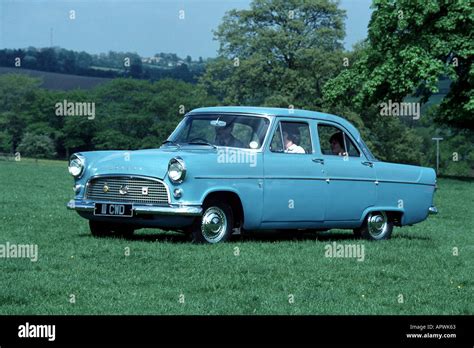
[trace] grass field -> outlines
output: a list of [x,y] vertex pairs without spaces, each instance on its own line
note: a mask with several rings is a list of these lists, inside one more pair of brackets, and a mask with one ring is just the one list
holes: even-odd
[[[23,160],[19,162],[0,161],[0,243],[38,244],[39,257],[37,263],[26,259],[0,259],[0,314],[473,314],[474,216],[474,186],[472,182],[440,179],[436,200],[440,214],[412,227],[396,228],[392,239],[384,242],[367,242],[353,239],[351,232],[336,230],[318,235],[309,233],[293,238],[280,234],[260,234],[255,237],[237,237],[229,243],[217,245],[193,245],[178,234],[142,229],[131,239],[97,239],[90,236],[87,221],[65,208],[65,204],[72,196],[72,180],[67,171],[65,162]],[[336,243],[356,243],[365,245],[365,260],[360,262],[353,258],[325,258],[325,244]],[[458,248],[459,256],[453,256],[453,248]],[[294,303],[289,302],[290,294],[294,296]],[[71,303],[72,293],[76,303]],[[236,256],[237,247],[241,253]]]

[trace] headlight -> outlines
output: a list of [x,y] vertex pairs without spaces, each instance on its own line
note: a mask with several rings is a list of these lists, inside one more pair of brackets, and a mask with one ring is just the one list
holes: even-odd
[[70,174],[76,178],[79,178],[82,174],[84,170],[85,166],[85,159],[82,155],[73,154],[70,159],[68,170]]
[[173,183],[179,183],[183,182],[184,179],[186,174],[186,168],[184,162],[180,157],[176,157],[176,158],[171,159],[168,166],[168,176]]

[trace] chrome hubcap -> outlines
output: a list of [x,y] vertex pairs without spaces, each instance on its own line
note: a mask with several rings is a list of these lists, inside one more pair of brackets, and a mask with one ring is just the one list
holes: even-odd
[[375,213],[370,213],[368,217],[368,230],[370,235],[375,238],[378,238],[384,234],[385,234],[388,228],[388,221],[387,216],[385,212],[373,212]]
[[204,237],[208,242],[212,243],[216,243],[220,241],[224,236],[226,232],[227,228],[227,220],[224,212],[220,208],[216,207],[209,207],[205,212],[202,218],[201,230]]

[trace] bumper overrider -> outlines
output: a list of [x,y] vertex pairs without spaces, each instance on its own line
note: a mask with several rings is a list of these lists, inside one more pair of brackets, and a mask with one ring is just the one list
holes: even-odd
[[[190,216],[198,216],[202,215],[202,207],[197,205],[170,204],[166,206],[158,205],[144,204],[136,203],[132,203],[132,210],[135,215],[167,215]],[[67,204],[67,209],[74,210],[84,212],[88,212],[93,213],[95,208],[95,201],[86,200],[72,199]],[[96,202],[99,203],[116,203],[120,204],[122,202]]]

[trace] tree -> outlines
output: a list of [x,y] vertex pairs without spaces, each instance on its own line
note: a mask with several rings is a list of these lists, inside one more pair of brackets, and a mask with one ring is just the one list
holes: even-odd
[[12,150],[12,138],[10,134],[7,133],[9,132],[4,131],[0,131],[0,152],[5,152],[10,153]]
[[395,102],[401,102],[408,94],[420,97],[423,104],[433,93],[437,92],[439,79],[444,76],[449,76],[452,80],[451,90],[441,104],[437,120],[453,126],[473,129],[474,101],[473,89],[474,81],[473,55],[474,47],[472,38],[474,17],[472,2],[466,1],[444,1],[430,0],[419,2],[408,0],[375,0],[373,6],[374,10],[369,26],[368,43],[361,49],[359,58],[353,65],[327,84],[325,88],[325,97],[328,103],[333,104],[342,103],[353,104],[356,109],[361,110],[367,105],[372,105],[389,99]]
[[320,98],[322,85],[340,70],[342,55],[342,40],[344,36],[344,11],[338,8],[337,2],[326,0],[253,0],[249,10],[232,10],[227,13],[214,35],[220,43],[219,58],[210,63],[201,82],[208,92],[215,93],[224,103],[281,106],[319,107],[323,104]]
[[38,88],[41,82],[39,79],[32,78],[26,75],[18,74],[8,74],[0,76],[0,124],[3,124],[2,129],[5,133],[3,137],[9,139],[7,144],[11,144],[11,151],[15,152],[24,132],[25,128],[30,122],[28,112],[32,104],[36,100],[38,93]]
[[134,78],[140,78],[142,75],[142,63],[140,57],[132,57],[131,61],[130,70],[130,76]]
[[92,64],[92,56],[87,53],[83,51],[82,51],[77,54],[76,61],[77,67],[81,69],[85,69],[89,68]]
[[76,56],[75,52],[67,50],[60,50],[59,54],[58,55],[58,60],[61,65],[60,67],[61,71],[67,74],[74,74],[76,71]]
[[59,69],[56,52],[53,48],[43,48],[38,52],[37,57],[37,62],[38,68],[39,70],[50,71],[58,71]]
[[28,133],[26,133],[23,138],[19,146],[18,145],[18,150],[22,156],[27,156],[37,158],[54,158],[56,155],[54,143],[51,138],[45,135],[35,135]]

